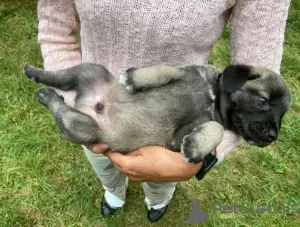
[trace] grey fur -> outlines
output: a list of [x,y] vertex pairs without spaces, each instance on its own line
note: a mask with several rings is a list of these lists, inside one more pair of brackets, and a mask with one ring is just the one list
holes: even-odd
[[[109,144],[111,150],[125,153],[147,145],[155,145],[162,146],[175,151],[181,151],[186,161],[198,163],[201,159],[220,143],[223,135],[223,127],[234,131],[242,136],[250,145],[265,146],[277,139],[283,114],[287,111],[291,103],[291,98],[288,89],[281,76],[267,69],[241,65],[228,66],[221,75],[214,66],[190,66],[180,67],[165,65],[155,65],[136,69],[132,68],[122,75],[118,82],[102,65],[88,64],[82,64],[72,68],[55,72],[44,71],[34,67],[25,67],[24,71],[26,76],[34,82],[38,82],[64,90],[75,89],[77,93],[74,108],[68,107],[52,88],[43,88],[38,90],[37,94],[40,102],[51,110],[61,131],[62,137],[73,142],[82,144],[98,142]],[[269,99],[268,105],[260,104],[260,95]]]

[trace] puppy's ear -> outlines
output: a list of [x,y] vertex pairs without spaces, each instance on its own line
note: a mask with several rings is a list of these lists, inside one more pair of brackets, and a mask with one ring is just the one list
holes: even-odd
[[231,65],[227,67],[223,72],[222,80],[225,91],[229,93],[235,92],[237,90],[248,80],[252,80],[257,78],[260,76],[259,75],[251,73],[251,67],[246,65]]

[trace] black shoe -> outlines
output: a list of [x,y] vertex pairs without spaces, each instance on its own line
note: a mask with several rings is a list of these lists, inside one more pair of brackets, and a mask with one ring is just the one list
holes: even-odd
[[151,208],[152,209],[148,210],[148,214],[147,216],[149,221],[151,222],[155,222],[161,219],[165,214],[167,210],[168,206],[167,204],[166,206],[159,209],[155,209]]
[[114,208],[110,207],[110,206],[107,202],[103,194],[101,202],[101,211],[103,216],[108,216],[113,214],[118,208]]

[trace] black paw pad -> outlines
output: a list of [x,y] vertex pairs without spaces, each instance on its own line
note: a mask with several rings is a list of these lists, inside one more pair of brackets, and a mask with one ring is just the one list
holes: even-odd
[[132,68],[126,71],[126,73],[122,74],[121,75],[119,81],[120,85],[126,88],[126,91],[127,89],[130,93],[134,93],[136,92],[136,88],[133,80],[133,76],[132,71],[133,73],[134,68]]
[[204,157],[202,153],[200,151],[199,153],[199,148],[198,144],[196,140],[193,136],[193,133],[192,135],[188,135],[184,137],[181,147],[181,152],[185,161],[187,162],[198,163],[203,160]]
[[27,78],[36,83],[40,82],[39,76],[40,70],[34,67],[29,66],[25,66],[24,69],[24,73],[27,77]]
[[37,92],[38,100],[41,104],[47,107],[48,107],[51,102],[56,101],[63,101],[63,97],[58,95],[55,91],[54,89],[50,88],[40,88]]

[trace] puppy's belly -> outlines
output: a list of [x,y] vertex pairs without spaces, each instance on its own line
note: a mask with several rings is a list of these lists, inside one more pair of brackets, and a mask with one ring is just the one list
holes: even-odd
[[105,133],[105,135],[103,139],[105,143],[109,144],[112,150],[116,150],[120,152],[132,151],[143,146],[151,145],[166,146],[170,143],[173,136],[174,130],[172,126],[164,124],[157,120],[152,120],[148,118],[142,113],[136,113],[133,109],[133,111],[121,109],[117,107],[112,107],[115,111],[114,115],[105,115],[100,119],[102,128]]
[[[112,126],[111,115],[115,114],[114,113],[115,105],[115,99],[113,95],[111,95],[111,86],[104,84],[97,84],[92,88],[90,89],[88,93],[81,95],[77,100],[75,105],[75,109],[93,118],[98,123],[99,129],[109,131]],[[98,109],[97,105],[102,107],[102,109]]]
[[[171,142],[174,136],[175,131],[178,126],[178,122],[174,122],[174,118],[170,118],[170,113],[172,113],[174,106],[170,109],[166,108],[168,105],[160,100],[156,100],[148,96],[144,96],[143,94],[137,94],[131,95],[126,91],[119,88],[114,89],[108,86],[102,88],[101,92],[93,92],[80,98],[77,102],[76,106],[78,110],[92,117],[97,122],[102,135],[101,142],[108,144],[112,150],[120,152],[132,151],[133,150],[148,145],[156,145],[171,148]],[[103,110],[99,112],[95,111],[95,107],[98,103],[104,104]],[[166,99],[165,102],[170,102],[170,99]]]

